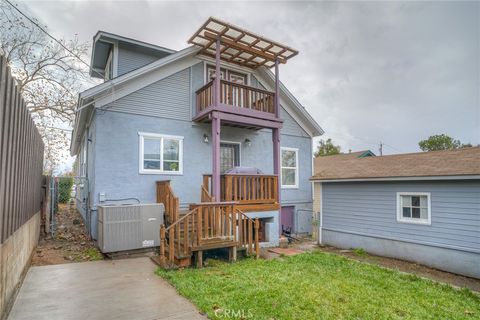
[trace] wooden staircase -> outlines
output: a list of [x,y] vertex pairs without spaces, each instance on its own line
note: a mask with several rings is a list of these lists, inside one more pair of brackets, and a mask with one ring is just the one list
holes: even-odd
[[[197,204],[191,204],[187,212],[180,212],[178,199],[174,194],[168,181],[157,182],[157,201],[165,204],[165,224],[160,227],[160,252],[158,262],[164,268],[186,267],[191,265],[194,257],[198,268],[203,266],[203,251],[222,248],[229,248],[229,261],[235,261],[237,256],[237,250],[246,250],[247,254],[254,255],[258,258],[260,249],[258,239],[259,223],[258,219],[254,220],[250,218],[238,208],[236,202],[204,202]],[[202,188],[202,201],[213,200],[207,191]]]

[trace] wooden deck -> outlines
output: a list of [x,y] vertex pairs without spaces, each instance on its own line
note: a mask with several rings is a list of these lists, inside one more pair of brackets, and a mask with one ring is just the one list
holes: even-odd
[[[221,248],[228,248],[230,261],[236,261],[237,250],[246,250],[248,254],[259,256],[259,237],[258,233],[260,225],[258,219],[254,220],[250,218],[237,206],[238,202],[204,202],[190,205],[190,210],[182,214],[179,209],[178,202],[168,181],[157,181],[157,202],[165,203],[165,224],[160,227],[160,247],[159,264],[165,268],[184,267],[192,265],[194,255],[197,267],[203,266],[203,251]],[[211,199],[207,192],[202,192],[202,199],[206,200]]]
[[[278,177],[275,175],[266,175],[262,174],[258,175],[232,174],[221,174],[220,189],[221,195],[219,201],[224,202],[233,201],[237,203],[236,207],[245,212],[258,211],[270,211],[279,209],[278,192]],[[203,177],[202,193],[211,192],[211,175],[206,173]]]

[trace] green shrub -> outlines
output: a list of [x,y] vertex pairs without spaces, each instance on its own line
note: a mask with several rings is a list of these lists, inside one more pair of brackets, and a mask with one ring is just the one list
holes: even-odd
[[67,203],[70,199],[70,195],[72,188],[74,182],[73,177],[58,177],[58,202],[61,203]]

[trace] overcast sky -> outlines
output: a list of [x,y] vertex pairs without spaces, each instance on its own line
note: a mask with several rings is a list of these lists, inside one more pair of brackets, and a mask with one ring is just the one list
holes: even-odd
[[107,2],[68,2],[28,1],[19,4],[44,22],[56,37],[71,38],[75,33],[82,40],[91,42],[94,35],[99,29],[178,50],[187,46],[187,40],[209,16],[214,16],[286,44],[299,50],[300,54],[281,67],[281,79],[327,133],[322,138],[331,138],[342,147],[342,151],[370,149],[377,154],[379,141],[386,143],[385,154],[418,151],[418,141],[434,134],[445,133],[463,142],[480,143],[480,6],[478,2],[306,2],[228,2]]

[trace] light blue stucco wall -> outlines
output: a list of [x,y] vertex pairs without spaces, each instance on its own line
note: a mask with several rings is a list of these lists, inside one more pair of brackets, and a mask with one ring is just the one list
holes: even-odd
[[[143,202],[150,202],[155,201],[155,181],[160,180],[171,179],[173,186],[183,205],[199,201],[202,178],[202,174],[211,173],[211,144],[202,142],[204,133],[211,136],[210,125],[169,119],[128,114],[119,112],[103,111],[96,114],[97,123],[95,149],[95,201],[97,201],[99,192],[110,194],[112,198],[137,197]],[[139,137],[138,132],[144,132],[184,136],[183,175],[177,175],[139,174]],[[241,142],[241,165],[256,167],[268,174],[273,174],[272,143],[271,132],[252,130],[222,126],[221,135],[221,140]],[[311,172],[311,140],[307,138],[281,135],[281,146],[299,148],[299,189],[282,189],[282,198],[286,203],[297,202],[311,202],[311,185],[308,180]],[[244,142],[247,138],[252,142],[248,147]]]
[[[437,268],[472,276],[480,277],[480,180],[456,180],[452,181],[383,182],[362,182],[322,183],[322,210],[323,218],[322,239],[324,243],[346,248],[361,247],[372,253],[396,257],[433,266]],[[397,222],[397,192],[429,192],[431,196],[431,225],[423,225]]]
[[[131,198],[138,198],[142,203],[155,202],[155,181],[169,179],[176,194],[180,199],[182,208],[189,204],[200,201],[200,187],[202,183],[202,174],[211,172],[211,144],[203,143],[203,134],[211,135],[210,126],[206,124],[198,124],[191,122],[108,111],[97,111],[95,116],[96,122],[95,139],[95,184],[91,191],[93,207],[99,203],[99,193],[105,193],[108,199]],[[139,174],[139,137],[138,132],[144,132],[184,136],[183,175],[177,175]],[[266,130],[258,131],[222,126],[221,140],[241,142],[241,166],[257,167],[267,174],[273,174],[272,143],[272,134]],[[310,138],[281,135],[281,146],[299,148],[299,189],[283,189],[281,193],[282,201],[289,205],[296,205],[300,208],[311,208],[311,184],[308,179],[311,172],[311,143]],[[252,142],[248,147],[244,142],[247,138]],[[299,230],[308,230],[308,226],[299,226]]]

